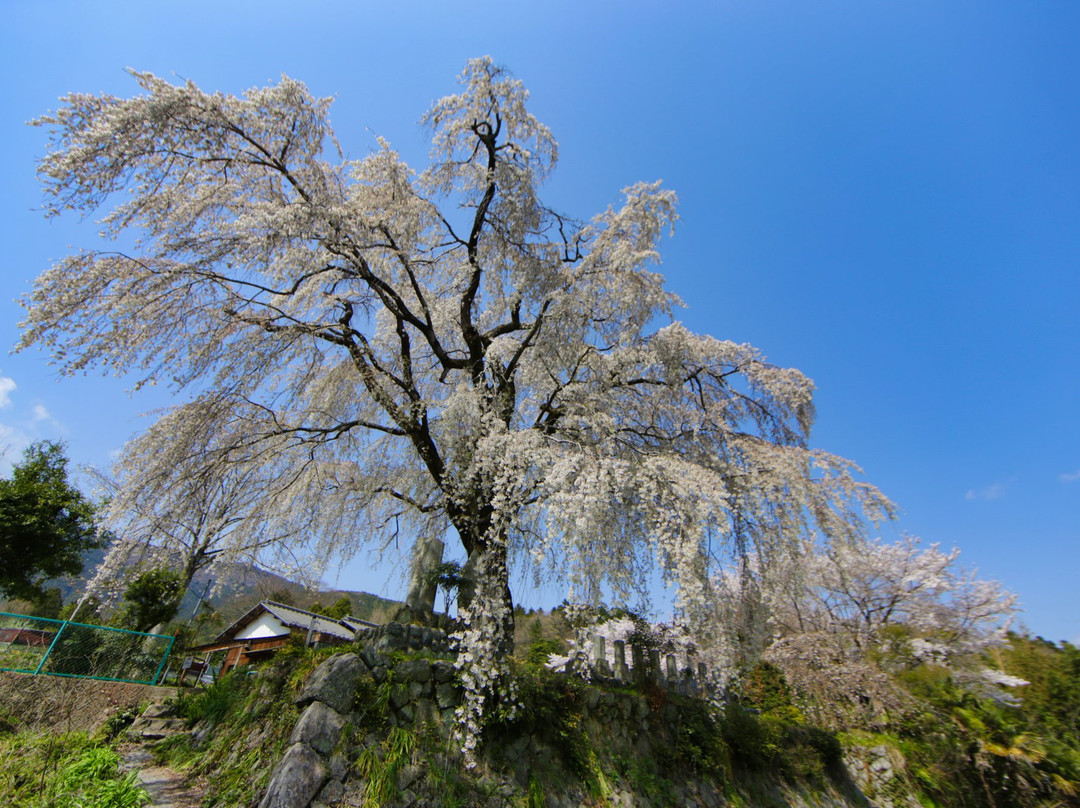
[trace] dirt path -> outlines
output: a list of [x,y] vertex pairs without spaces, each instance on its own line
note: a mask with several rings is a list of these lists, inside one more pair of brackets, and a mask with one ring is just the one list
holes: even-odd
[[199,808],[202,804],[205,789],[197,783],[192,783],[185,775],[170,768],[155,764],[152,753],[140,744],[121,748],[122,771],[138,771],[138,782],[146,789],[153,801],[148,805],[158,808]]

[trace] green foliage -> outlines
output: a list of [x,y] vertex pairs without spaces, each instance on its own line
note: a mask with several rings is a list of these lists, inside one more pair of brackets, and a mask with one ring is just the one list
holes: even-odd
[[358,720],[360,728],[368,730],[379,730],[384,728],[388,716],[389,702],[393,686],[392,682],[388,678],[379,685],[370,674],[365,674],[358,679],[354,701],[358,715]]
[[11,478],[0,480],[0,595],[35,601],[44,597],[42,583],[51,578],[79,573],[82,569],[82,553],[101,545],[102,541],[94,521],[95,507],[69,482],[63,444],[43,440],[25,449],[22,461],[14,466]]
[[187,583],[181,573],[167,569],[155,569],[143,573],[130,583],[126,589],[123,596],[127,606],[123,622],[130,628],[137,631],[148,631],[155,626],[171,620],[177,612],[187,587]]
[[213,725],[219,724],[231,713],[237,712],[237,707],[245,701],[248,689],[245,672],[231,671],[207,687],[181,692],[178,698],[176,709],[178,715],[186,719],[191,723],[207,722]]
[[767,711],[792,705],[792,692],[781,670],[773,664],[763,661],[758,663],[741,677],[739,683],[739,694],[743,701],[761,711]]
[[985,659],[972,661],[971,667],[990,666],[1030,682],[1012,689],[1019,704],[958,683],[952,671],[941,666],[919,663],[893,669],[892,680],[911,696],[912,707],[891,721],[882,735],[863,737],[866,733],[851,733],[847,742],[864,747],[886,746],[900,753],[904,761],[894,780],[895,789],[910,789],[926,805],[972,808],[1034,808],[1053,805],[1077,805],[1080,788],[1080,750],[1078,731],[1080,717],[1080,651],[1065,643],[1060,648],[1043,640],[1012,635],[1008,646],[991,651]]
[[531,777],[529,781],[526,797],[526,808],[546,808],[546,801],[543,789],[540,783],[535,777]]
[[99,730],[96,737],[105,742],[111,742],[117,739],[135,720],[141,712],[142,707],[130,705],[111,714],[106,720]]
[[366,781],[363,808],[377,808],[393,801],[399,794],[397,787],[397,774],[401,767],[412,758],[417,746],[417,739],[414,732],[396,726],[390,730],[387,736],[380,746],[368,746],[362,751],[355,764],[356,772]]
[[59,619],[64,606],[62,593],[60,587],[49,587],[43,591],[40,597],[34,599],[32,606],[26,613],[31,616],[42,617],[52,619]]
[[1022,713],[1028,729],[1056,738],[1080,750],[1080,649],[1067,642],[1057,646],[1040,638],[1025,637],[1013,634],[1009,639],[1009,646],[1000,653],[1000,665],[1010,673],[1026,680],[1029,684],[1018,689],[1022,704]]
[[278,603],[288,606],[296,606],[294,596],[289,590],[282,588],[277,588],[270,592],[266,599]]
[[589,737],[582,728],[584,683],[580,679],[555,673],[545,668],[527,667],[515,676],[520,707],[510,719],[499,712],[494,715],[484,734],[485,743],[497,742],[501,739],[530,735],[538,737],[553,747],[559,754],[566,768],[577,777],[588,779],[591,772],[591,747]]
[[637,794],[644,796],[655,804],[664,805],[674,804],[674,800],[671,781],[660,774],[659,769],[661,764],[654,759],[637,756],[626,757],[616,756],[613,762],[617,771]]
[[532,668],[537,669],[546,665],[550,656],[557,653],[560,649],[560,643],[554,639],[540,638],[531,641],[527,650],[525,660],[526,664]]
[[138,808],[149,802],[149,796],[137,783],[134,772],[123,777],[118,772],[119,755],[108,743],[92,740],[84,733],[45,735],[19,733],[0,739],[0,792],[5,798],[5,804],[18,808]]
[[780,705],[764,712],[737,704],[728,705],[724,714],[721,735],[736,767],[759,772],[773,771],[788,779],[796,781],[822,781],[841,760],[842,748],[835,734],[825,729],[807,726],[801,713],[791,705]]
[[729,757],[721,726],[708,705],[700,700],[681,700],[679,705],[676,741],[671,752],[671,758],[667,763],[678,769],[703,773],[716,774],[726,771]]
[[320,614],[335,620],[339,620],[344,617],[352,615],[353,606],[349,596],[343,595],[336,602],[329,606],[324,606],[321,602],[317,601],[313,603],[309,611]]
[[[466,578],[462,575],[462,565],[456,562],[450,561],[438,564],[428,572],[427,580],[438,588],[444,591],[444,613],[448,615],[450,601],[466,582]],[[515,607],[515,617],[517,614],[517,607]]]

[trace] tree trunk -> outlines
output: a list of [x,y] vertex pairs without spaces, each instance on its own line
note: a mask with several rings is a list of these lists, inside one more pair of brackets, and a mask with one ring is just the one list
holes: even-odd
[[499,614],[486,628],[496,634],[496,645],[501,655],[508,656],[514,651],[514,634],[515,628],[513,599],[508,583],[507,556],[505,542],[494,543],[478,543],[474,545],[474,550],[462,568],[462,582],[457,598],[459,615],[470,614],[470,624],[478,619],[484,622],[482,614],[472,615],[470,610],[485,586],[495,589],[494,598],[489,596],[488,600],[495,600],[495,610]]

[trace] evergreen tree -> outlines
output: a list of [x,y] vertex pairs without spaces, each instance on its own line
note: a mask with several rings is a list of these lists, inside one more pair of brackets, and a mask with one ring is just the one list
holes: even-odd
[[45,598],[43,585],[48,579],[82,572],[82,553],[100,545],[100,536],[94,520],[95,507],[68,479],[66,458],[62,444],[43,440],[25,449],[21,463],[15,465],[10,479],[0,480],[0,594],[39,602]]

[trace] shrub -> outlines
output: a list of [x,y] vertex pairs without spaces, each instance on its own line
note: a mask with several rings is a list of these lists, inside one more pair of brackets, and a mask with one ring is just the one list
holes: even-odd
[[180,694],[177,706],[177,713],[192,723],[206,721],[214,725],[219,724],[244,697],[244,675],[233,670],[220,678],[210,686],[198,689],[191,693],[185,692]]
[[580,725],[583,717],[582,696],[585,685],[580,679],[555,673],[545,668],[526,668],[516,676],[520,706],[511,719],[496,712],[485,730],[485,740],[527,734],[539,737],[558,751],[566,768],[581,779],[588,779],[591,772],[589,738]]

